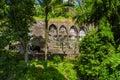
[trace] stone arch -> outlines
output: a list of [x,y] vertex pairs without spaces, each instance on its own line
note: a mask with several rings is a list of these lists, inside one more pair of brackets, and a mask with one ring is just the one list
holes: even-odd
[[63,25],[61,25],[59,29],[59,36],[67,36],[68,34],[67,28]]
[[56,25],[55,24],[51,24],[50,26],[49,24],[49,30],[52,28],[57,29]]
[[71,26],[69,30],[69,39],[73,40],[76,39],[77,39],[78,31],[76,27],[75,26]]
[[79,36],[79,40],[83,40],[82,39],[86,34],[86,30],[83,28],[81,28],[78,35]]
[[49,27],[49,39],[52,40],[56,40],[57,38],[58,32],[57,27],[53,24],[52,23]]

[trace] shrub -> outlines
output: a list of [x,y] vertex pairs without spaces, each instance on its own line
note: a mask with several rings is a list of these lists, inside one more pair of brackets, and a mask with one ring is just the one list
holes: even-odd
[[113,55],[106,57],[106,58],[101,64],[101,68],[99,78],[99,80],[116,80],[114,79],[119,80],[120,78],[120,54],[118,53],[114,54],[111,54]]
[[58,64],[59,63],[62,61],[60,56],[59,55],[55,55],[53,58],[54,63]]
[[106,58],[107,56],[112,54],[115,53],[114,43],[114,39],[113,34],[111,31],[110,25],[109,24],[104,17],[100,22],[98,28],[94,29],[89,31],[86,36],[82,39],[82,42],[80,42],[80,53],[81,55],[79,61],[78,68],[79,74],[80,74],[82,79],[87,80],[87,79],[91,80],[95,80],[99,78],[98,75],[99,77],[100,73],[99,71],[102,69],[101,64]]
[[[56,67],[55,69],[55,66],[51,66],[49,65],[46,67],[44,67],[44,63],[43,61],[43,65],[37,64],[33,64],[28,67],[28,70],[26,74],[25,75],[26,79],[29,80],[66,80],[63,74],[58,71]],[[50,61],[49,60],[49,62],[50,62]],[[48,64],[49,64],[49,63],[48,62]]]
[[15,53],[8,51],[4,50],[0,50],[0,79],[5,80],[15,80],[21,78],[22,75],[23,77],[26,67],[25,65],[24,67],[25,63],[20,61],[20,60],[16,58],[16,53]]
[[56,68],[59,72],[63,74],[66,80],[79,80],[78,75],[77,77],[77,73],[74,69],[74,64],[71,64],[73,63],[66,61],[62,61],[64,62],[59,63],[57,67]]

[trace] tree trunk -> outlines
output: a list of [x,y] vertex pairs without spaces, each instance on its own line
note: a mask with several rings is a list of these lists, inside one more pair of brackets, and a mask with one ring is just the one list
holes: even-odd
[[24,56],[25,62],[28,67],[29,62],[28,64],[28,53],[26,52]]
[[45,18],[45,61],[47,61],[47,57],[48,47],[48,13],[46,13]]
[[26,44],[24,51],[24,59],[27,66],[29,65],[28,60],[28,55],[27,46]]
[[23,48],[24,60],[26,64],[27,67],[29,65],[28,60],[28,55],[27,46],[27,42],[23,41],[22,40],[21,38],[21,44]]

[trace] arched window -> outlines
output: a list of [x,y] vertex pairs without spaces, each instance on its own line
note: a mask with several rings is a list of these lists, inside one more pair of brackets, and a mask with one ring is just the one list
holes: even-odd
[[87,35],[86,34],[85,30],[81,29],[79,33],[79,40],[82,40],[83,36]]
[[77,39],[77,29],[75,27],[71,27],[70,30],[70,32],[69,36],[71,40]]
[[66,27],[62,25],[59,29],[59,36],[67,36],[67,31]]
[[50,24],[49,31],[49,39],[51,40],[55,40],[57,36],[57,28],[53,23],[51,26]]

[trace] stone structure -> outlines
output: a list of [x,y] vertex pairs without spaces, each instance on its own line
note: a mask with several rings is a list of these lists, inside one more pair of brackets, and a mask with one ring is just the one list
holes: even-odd
[[[49,38],[48,45],[48,52],[52,54],[78,54],[79,52],[78,44],[79,40],[81,40],[83,36],[85,36],[87,29],[88,29],[90,28],[85,26],[87,25],[83,25],[81,26],[75,25],[75,22],[71,20],[67,20],[68,19],[64,20],[50,20],[48,24],[48,35],[49,33],[48,38]],[[37,21],[35,25],[30,28],[31,32],[30,34],[36,36],[36,37],[43,36],[41,37],[45,38],[44,35],[45,31],[44,33],[45,29],[45,25],[44,21]]]

